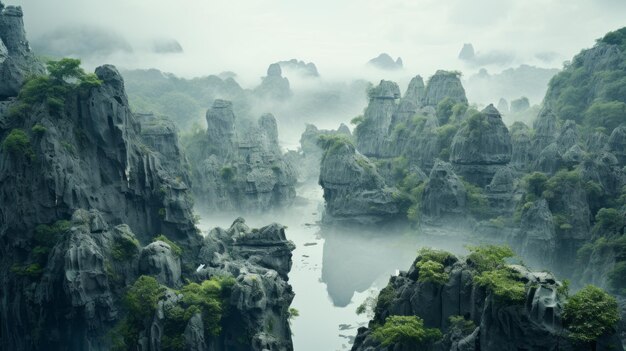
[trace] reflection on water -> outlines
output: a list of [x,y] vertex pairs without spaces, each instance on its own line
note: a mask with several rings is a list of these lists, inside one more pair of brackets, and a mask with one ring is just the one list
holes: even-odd
[[[371,290],[379,290],[385,286],[390,276],[398,270],[406,270],[414,260],[419,247],[426,246],[443,248],[456,253],[462,253],[464,242],[443,237],[426,237],[408,229],[370,228],[332,228],[320,227],[319,223],[323,209],[322,191],[317,185],[311,184],[298,188],[299,200],[286,211],[256,215],[244,216],[249,227],[258,227],[277,222],[287,226],[287,237],[297,245],[293,255],[293,266],[289,276],[296,295],[292,304],[301,314],[291,322],[295,351],[348,350],[358,327],[367,324],[367,317],[356,315],[355,310],[370,294]],[[200,228],[204,231],[217,226],[228,227],[238,215],[201,214]]]

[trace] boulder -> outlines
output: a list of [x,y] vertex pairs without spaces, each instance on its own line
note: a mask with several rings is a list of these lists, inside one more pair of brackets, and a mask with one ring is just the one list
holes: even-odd
[[180,259],[177,254],[173,252],[169,244],[162,241],[155,241],[142,249],[140,254],[139,265],[139,273],[153,276],[162,284],[174,288],[181,286],[181,264]]

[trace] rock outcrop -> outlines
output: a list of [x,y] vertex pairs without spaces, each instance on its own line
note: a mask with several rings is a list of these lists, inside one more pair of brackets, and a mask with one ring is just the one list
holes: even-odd
[[290,60],[282,61],[277,62],[283,70],[290,70],[295,72],[305,77],[318,77],[320,76],[316,66],[312,61],[307,63],[303,61],[295,59]]
[[447,97],[451,99],[456,103],[462,103],[467,104],[467,100],[464,88],[463,87],[458,72],[451,72],[442,70],[438,70],[429,80],[426,86],[422,101],[422,105],[436,107],[441,101]]
[[45,70],[42,65],[31,51],[29,45],[24,28],[23,19],[23,13],[21,7],[17,6],[5,6],[0,3],[0,99],[17,96],[22,85],[29,76],[38,74],[42,74]]
[[512,147],[511,140],[508,130],[502,121],[500,114],[493,105],[489,105],[478,114],[472,116],[466,125],[457,132],[452,143],[450,155],[450,160],[456,172],[461,175],[468,181],[483,187],[489,183],[498,169],[508,164],[511,160]]
[[246,124],[238,122],[233,112],[231,102],[216,99],[212,108],[208,110],[206,116],[208,128],[202,140],[195,144],[191,144],[186,148],[192,165],[193,179],[193,191],[200,204],[210,209],[218,209],[223,211],[238,210],[257,212],[287,205],[295,198],[296,171],[284,158],[278,144],[278,132],[275,118],[269,114],[261,116],[255,124]]
[[423,191],[421,209],[426,221],[437,222],[442,222],[449,221],[453,223],[464,217],[466,212],[466,190],[464,184],[455,173],[451,165],[438,159],[430,172],[429,179]]
[[[409,350],[411,346],[398,343],[383,346],[380,341],[373,336],[373,329],[384,324],[386,319],[392,316],[417,316],[423,320],[425,328],[438,328],[444,336],[430,347],[424,346],[420,349],[450,351],[472,350],[476,351],[549,350],[583,350],[584,346],[577,345],[562,336],[563,328],[561,320],[564,298],[558,291],[562,285],[552,274],[544,272],[532,272],[521,266],[508,266],[525,286],[525,297],[522,301],[514,302],[499,298],[487,288],[481,286],[474,281],[474,277],[477,273],[468,262],[449,255],[443,263],[447,282],[439,283],[422,279],[423,274],[416,265],[422,257],[418,257],[409,270],[391,278],[388,285],[381,292],[375,310],[375,315],[368,327],[359,328],[352,351]],[[598,342],[598,350],[623,349],[617,334],[603,335]],[[461,318],[461,325],[452,323],[450,317]]]
[[396,218],[400,213],[393,195],[394,190],[386,186],[384,179],[378,173],[374,164],[367,158],[356,151],[354,145],[348,140],[336,136],[322,142],[322,147],[325,152],[322,158],[319,183],[324,190],[324,198],[326,203],[325,220],[331,222],[354,222],[362,224],[369,224],[388,221]]
[[368,61],[368,65],[383,70],[398,70],[403,68],[403,60],[399,57],[394,61],[392,57],[386,53],[382,53],[378,56]]
[[379,85],[372,89],[368,92],[370,100],[368,106],[363,115],[363,121],[355,128],[355,134],[358,151],[369,157],[381,157],[386,156],[388,147],[389,137],[389,131],[392,121],[392,117],[397,108],[396,100],[400,98],[400,91],[398,85],[394,82],[382,80]]
[[261,85],[255,88],[255,93],[262,98],[268,98],[278,100],[280,101],[289,98],[292,94],[289,81],[288,79],[282,76],[282,71],[280,63],[273,63],[268,67],[267,76],[263,77],[262,80]]

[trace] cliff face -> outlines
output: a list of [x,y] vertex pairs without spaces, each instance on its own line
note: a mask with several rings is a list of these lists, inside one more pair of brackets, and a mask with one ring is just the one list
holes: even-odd
[[[285,238],[284,228],[277,224],[259,229],[248,229],[240,218],[229,231],[215,230],[203,239],[194,224],[189,174],[185,155],[179,145],[177,131],[170,121],[147,115],[134,115],[130,111],[122,77],[112,65],[97,67],[89,86],[57,81],[51,76],[34,77],[64,92],[61,96],[47,96],[41,101],[14,99],[0,102],[0,283],[0,350],[102,350],[119,349],[164,350],[173,339],[188,350],[292,350],[287,309],[294,296],[287,279],[294,245]],[[219,308],[230,312],[227,318],[205,312],[173,317],[170,308],[208,308],[189,305],[188,289],[214,284],[218,276],[229,281],[228,287],[218,287],[224,296]],[[153,279],[158,289],[157,300],[142,311],[143,320],[132,313],[126,298],[134,285]],[[259,122],[263,140],[276,151],[276,127],[272,118],[264,117]],[[0,36],[5,44],[9,28],[1,27]],[[216,317],[219,328],[211,330],[208,326]],[[151,296],[142,295],[142,302]]]
[[429,80],[425,90],[424,95],[421,101],[422,105],[436,107],[441,101],[447,97],[452,99],[456,103],[463,103],[467,104],[467,100],[464,89],[460,80],[458,73],[439,70]]
[[258,119],[256,125],[249,125],[238,122],[233,112],[231,102],[217,99],[206,115],[208,128],[205,135],[199,135],[199,142],[187,145],[187,151],[190,156],[194,181],[194,192],[200,204],[210,209],[219,209],[223,211],[238,210],[255,212],[288,205],[295,196],[296,173],[293,167],[282,155],[278,143],[278,132],[276,122],[272,115],[264,115]]
[[44,72],[44,68],[37,60],[35,56],[31,51],[27,40],[23,22],[23,13],[21,7],[9,6],[6,7],[0,2],[0,98],[17,96],[22,85],[28,76],[35,74],[40,74]]
[[478,114],[470,117],[466,126],[462,127],[455,135],[451,145],[450,160],[454,167],[456,172],[463,176],[466,180],[477,184],[482,187],[490,183],[497,170],[510,162],[512,149],[511,139],[507,128],[502,121],[500,113],[492,105],[490,105]]
[[393,189],[387,187],[384,180],[378,173],[374,164],[364,156],[358,153],[351,142],[336,136],[328,140],[322,147],[325,151],[321,161],[319,183],[324,190],[324,197],[326,204],[326,215],[325,220],[336,222],[353,222],[365,224],[388,221],[395,218],[399,212],[393,193]]
[[[399,350],[478,351],[529,350],[584,350],[587,346],[574,344],[564,337],[561,316],[563,309],[563,297],[558,291],[561,285],[552,274],[544,272],[532,272],[521,266],[509,266],[525,287],[525,296],[521,302],[511,302],[500,298],[488,289],[477,284],[473,278],[478,274],[468,261],[460,260],[453,256],[448,256],[443,263],[446,280],[440,283],[424,280],[418,264],[423,257],[418,257],[409,270],[391,278],[388,285],[381,292],[374,310],[376,314],[367,327],[360,327],[352,351]],[[430,345],[417,346],[398,342],[383,346],[373,333],[391,316],[417,316],[423,320],[425,328],[436,328],[443,334],[442,338]],[[604,335],[598,343],[598,350],[623,349],[616,335]],[[454,322],[450,317],[460,318],[463,323]]]

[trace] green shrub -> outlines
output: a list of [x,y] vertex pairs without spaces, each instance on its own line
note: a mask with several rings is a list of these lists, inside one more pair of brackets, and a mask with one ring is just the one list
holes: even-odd
[[161,241],[167,243],[170,247],[175,256],[179,257],[181,256],[183,251],[182,248],[165,236],[166,235],[161,234],[160,235],[154,238],[153,237],[153,242],[156,241]]
[[532,198],[525,200],[528,201],[533,201],[536,199],[541,197],[546,188],[546,184],[549,178],[543,173],[539,172],[534,172],[529,174],[524,177],[522,181],[523,186],[527,193],[533,196]]
[[297,308],[290,307],[288,310],[288,320],[291,321],[295,318],[300,316],[299,311],[299,310],[295,309]]
[[35,227],[35,235],[34,237],[37,244],[45,247],[52,248],[58,242],[62,235],[66,233],[71,227],[71,222],[64,220],[60,220],[50,225],[41,224]]
[[220,176],[224,181],[229,182],[233,180],[235,176],[236,172],[236,170],[234,167],[226,166],[220,170]]
[[565,304],[563,311],[563,319],[564,325],[567,329],[571,338],[576,341],[581,343],[594,345],[597,339],[605,333],[614,331],[620,318],[617,301],[611,296],[599,288],[591,285],[588,285],[570,297]]
[[387,309],[395,297],[396,293],[392,285],[388,285],[381,290],[377,298],[376,303],[375,311],[378,315],[382,311]]
[[352,124],[356,126],[358,126],[364,119],[363,115],[359,115],[359,116],[353,118],[350,122]]
[[493,293],[496,298],[510,304],[521,304],[525,301],[526,295],[526,291],[525,284],[520,279],[519,273],[518,273],[507,267],[501,267],[496,269],[485,271],[473,277],[474,282],[481,286],[486,288]]
[[30,138],[23,130],[19,129],[13,129],[5,138],[2,143],[2,149],[11,154],[17,156],[25,156],[30,158],[34,158],[34,153],[31,146]]
[[463,181],[464,186],[466,191],[467,205],[469,209],[471,214],[479,218],[483,218],[487,216],[489,211],[489,205],[486,197],[483,192],[481,188],[470,183],[465,181]]
[[435,328],[425,328],[423,320],[416,316],[390,316],[386,319],[385,324],[373,330],[372,336],[384,346],[388,346],[398,344],[405,346],[426,346],[442,338],[442,334],[440,330]]
[[47,129],[41,124],[40,123],[36,123],[31,129],[32,132],[37,135],[41,135],[45,133]]
[[139,249],[139,243],[137,239],[133,237],[126,235],[121,235],[123,236],[116,237],[112,246],[111,254],[114,259],[118,261],[125,261],[132,258],[138,253]]
[[470,252],[467,258],[467,262],[479,272],[487,271],[499,268],[505,265],[506,263],[505,259],[510,258],[515,256],[515,254],[511,248],[507,246],[486,245],[484,246],[469,246],[467,247]]
[[43,272],[43,269],[39,263],[32,263],[24,266],[15,264],[11,267],[11,271],[15,274],[20,276],[24,276],[32,278],[37,278],[41,276]]
[[156,279],[150,276],[141,275],[134,283],[125,294],[124,299],[124,304],[128,311],[130,316],[140,321],[142,321],[153,316],[153,315],[156,310],[158,301],[164,296],[165,289],[158,283]]
[[436,107],[436,115],[440,125],[444,125],[448,123],[453,113],[453,108],[455,105],[455,101],[449,97],[446,97],[438,103]]
[[586,125],[591,128],[602,127],[606,128],[609,131],[611,131],[626,121],[626,103],[619,101],[610,101],[606,102],[600,101],[596,101],[587,109],[584,115],[584,120]]
[[201,312],[205,330],[209,335],[219,335],[221,331],[221,322],[222,316],[228,313],[226,299],[230,297],[232,287],[235,282],[233,278],[229,277],[223,278],[219,277],[215,277],[200,283],[190,283],[184,286],[180,291],[183,296],[181,303],[187,308],[196,308]]
[[438,262],[429,260],[423,260],[416,263],[416,266],[419,270],[419,275],[418,282],[430,282],[439,285],[446,284],[449,278],[449,274],[445,272],[445,268],[444,265]]
[[624,218],[622,214],[618,210],[611,208],[601,208],[597,213],[595,217],[596,222],[595,226],[594,231],[599,230],[609,231],[613,232],[620,232],[624,225]]
[[626,295],[626,261],[622,261],[616,263],[611,270],[607,275],[610,288],[611,286],[612,291],[618,294],[622,295]]

